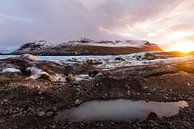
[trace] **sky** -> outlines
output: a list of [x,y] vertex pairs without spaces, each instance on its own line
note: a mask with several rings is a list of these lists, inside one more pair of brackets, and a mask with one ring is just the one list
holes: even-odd
[[128,39],[147,40],[151,42],[159,44],[164,49],[168,50],[177,48],[178,50],[182,46],[186,45],[194,48],[193,42],[194,42],[194,0],[0,0],[0,47],[11,47],[20,45],[26,42],[38,40],[46,40],[51,43],[61,43],[70,40],[76,40],[85,37],[96,40],[123,40]]

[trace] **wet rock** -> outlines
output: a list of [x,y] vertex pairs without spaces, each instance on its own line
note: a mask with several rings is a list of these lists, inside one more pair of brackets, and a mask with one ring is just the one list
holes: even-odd
[[39,90],[38,95],[42,95],[43,93],[44,92],[40,91]]
[[150,128],[151,127],[156,127],[158,124],[153,120],[148,120],[147,122]]
[[75,104],[76,105],[80,105],[81,101],[78,99],[74,102]]
[[46,116],[49,117],[53,116],[54,114],[54,112],[52,111],[48,111],[47,113],[46,111]]
[[127,90],[127,95],[131,96],[129,95],[131,95],[131,91],[129,90]]
[[53,109],[52,109],[55,113],[57,111],[57,107],[53,107]]
[[76,80],[75,76],[72,74],[68,74],[67,78],[66,79],[67,82],[71,82]]
[[143,89],[146,90],[149,88],[146,86],[144,86]]
[[55,81],[55,80],[52,76],[45,72],[42,72],[40,78],[38,79],[42,79],[50,81]]
[[79,74],[81,75],[76,75],[75,77],[75,81],[79,81],[92,79],[88,76],[90,75],[84,74]]
[[116,57],[115,60],[120,61],[125,61],[125,59],[121,57]]
[[34,63],[35,67],[36,67],[43,70],[44,71],[50,74],[62,74],[69,75],[66,73],[74,73],[71,71],[75,70],[73,68],[73,66],[66,64],[62,61],[37,61]]
[[88,65],[95,65],[102,64],[102,62],[94,59],[92,60],[91,58],[89,61],[88,59],[85,63]]
[[153,120],[158,119],[158,115],[156,113],[152,112],[150,112],[147,118],[147,120]]
[[8,62],[4,62],[6,63],[0,63],[0,71],[2,71],[4,69],[8,68],[12,68],[19,69],[19,67],[15,66],[15,65]]
[[19,58],[9,58],[5,59],[1,59],[0,62],[0,71],[2,71],[2,70],[7,68],[10,69],[11,68],[20,70],[21,72],[25,74],[25,69],[28,67],[29,63],[29,62],[23,59]]
[[41,117],[45,116],[46,112],[45,114],[45,111],[41,111],[36,114]]
[[26,68],[26,72],[27,72],[32,75],[29,77],[28,78],[28,79],[32,79],[36,80],[36,79],[40,78],[42,71],[43,73],[42,69],[40,69],[36,67],[30,67]]
[[156,59],[156,58],[155,54],[150,53],[146,53],[143,58],[143,60],[152,60]]
[[99,72],[100,71],[92,71],[90,72],[89,73],[90,78],[91,77],[95,77]]
[[29,67],[25,70],[31,73],[31,76],[27,78],[29,79],[33,79],[34,80],[38,79],[42,79],[50,81],[55,81],[55,77],[49,74],[41,69],[40,69],[36,67]]
[[75,58],[70,58],[72,59],[68,59],[67,61],[72,62],[77,62],[77,59]]

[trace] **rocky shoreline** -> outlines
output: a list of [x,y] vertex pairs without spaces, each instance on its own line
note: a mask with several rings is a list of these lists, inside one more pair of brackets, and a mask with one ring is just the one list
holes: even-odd
[[[0,60],[0,103],[0,128],[5,129],[24,129],[77,129],[85,128],[83,129],[103,129],[107,128],[114,129],[144,129],[148,128],[161,129],[192,129],[194,125],[194,58],[189,58],[186,60],[181,58],[177,61],[171,59],[169,64],[164,54],[163,58],[166,62],[157,61],[157,58],[161,58],[161,53],[159,57],[157,56],[148,63],[143,63],[140,65],[121,65],[114,67],[102,68],[104,62],[98,62],[94,60],[86,60],[82,62],[75,61],[74,63],[47,61],[38,61],[35,56],[28,55]],[[95,100],[114,100],[116,99],[127,99],[136,101],[140,100],[162,102],[169,102],[184,101],[188,102],[189,106],[183,109],[175,116],[160,118],[156,116],[149,117],[149,119],[141,121],[140,120],[126,121],[103,121],[83,122],[57,121],[54,118],[56,114],[64,110],[81,104],[88,101]],[[114,59],[117,64],[131,61],[121,58]]]

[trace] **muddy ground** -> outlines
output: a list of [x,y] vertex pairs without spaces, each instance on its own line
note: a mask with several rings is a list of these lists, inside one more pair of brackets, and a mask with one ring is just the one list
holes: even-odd
[[[180,71],[172,74],[165,74],[158,76],[143,77],[141,76],[130,76],[120,77],[112,75],[108,76],[108,75],[94,78],[91,80],[85,80],[77,82],[61,83],[63,82],[51,82],[43,80],[24,80],[22,75],[6,74],[0,74],[0,128],[3,129],[58,129],[62,128],[66,129],[126,129],[131,128],[136,129],[158,128],[165,129],[181,129],[179,128],[188,129],[186,128],[192,129],[194,126],[194,74],[192,74]],[[182,110],[175,116],[168,118],[155,118],[148,120],[140,121],[116,122],[112,121],[102,122],[80,122],[76,123],[65,121],[55,121],[54,118],[57,113],[63,110],[80,104],[86,101],[95,100],[118,99],[117,98],[138,100],[155,101],[163,101],[167,102],[183,100],[187,101],[189,103],[189,107]]]

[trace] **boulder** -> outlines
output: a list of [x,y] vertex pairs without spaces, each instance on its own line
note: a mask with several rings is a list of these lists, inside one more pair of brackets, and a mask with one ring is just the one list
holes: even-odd
[[12,68],[19,69],[23,74],[27,74],[24,72],[26,72],[26,68],[29,67],[29,61],[19,58],[16,57],[14,58],[1,59],[0,62],[0,71],[2,71],[4,69],[8,68]]
[[94,77],[100,72],[95,70],[94,71],[90,71],[89,74],[90,77]]
[[121,57],[117,57],[113,60],[120,61],[124,61],[126,60]]
[[71,82],[76,80],[75,76],[72,74],[68,74],[67,78],[66,79],[67,82]]
[[39,78],[37,79],[42,79],[50,81],[55,81],[55,78],[47,73],[46,72],[42,72]]
[[154,112],[150,112],[147,118],[147,120],[154,120],[158,119],[158,115]]

